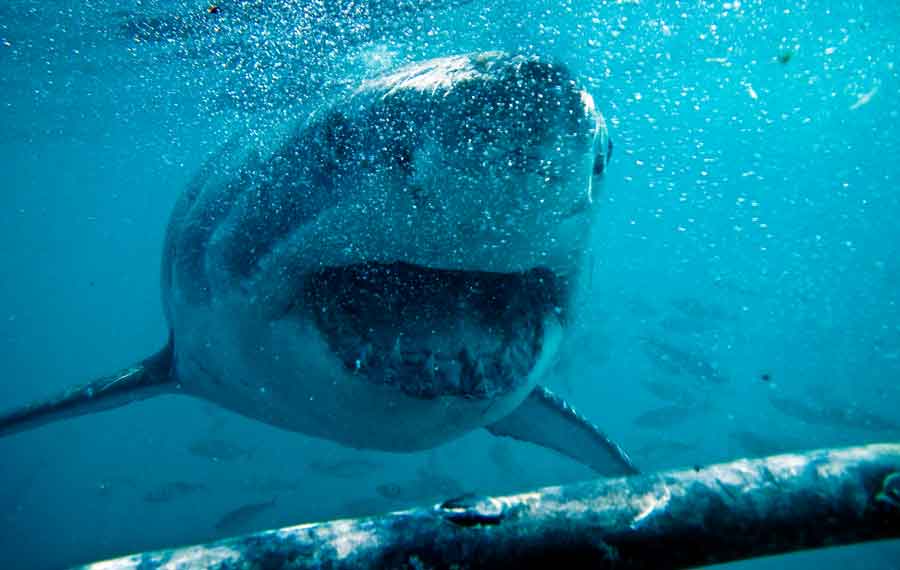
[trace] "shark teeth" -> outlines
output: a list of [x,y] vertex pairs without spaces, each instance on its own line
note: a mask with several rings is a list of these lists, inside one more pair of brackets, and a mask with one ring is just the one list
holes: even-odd
[[540,343],[530,342],[524,339],[517,339],[492,352],[476,355],[470,348],[462,348],[456,355],[425,349],[418,351],[404,350],[398,337],[390,350],[381,351],[371,343],[365,343],[361,348],[344,352],[343,363],[348,370],[370,382],[398,387],[403,392],[415,397],[428,399],[445,395],[454,395],[469,398],[487,398],[514,388],[526,380],[538,357]]
[[411,396],[429,399],[444,396],[485,399],[516,389],[527,382],[541,352],[545,318],[563,319],[553,311],[568,298],[568,282],[547,270],[535,269],[519,273],[502,274],[472,271],[440,270],[397,263],[385,265],[372,264],[327,268],[307,277],[297,305],[299,314],[312,318],[333,352],[346,370],[361,381],[394,387]]

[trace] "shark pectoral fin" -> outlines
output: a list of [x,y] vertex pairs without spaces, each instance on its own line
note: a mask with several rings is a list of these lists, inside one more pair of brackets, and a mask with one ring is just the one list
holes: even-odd
[[544,387],[537,386],[521,405],[506,417],[486,427],[494,435],[505,436],[532,443],[555,450],[588,466],[603,475],[629,475],[638,473],[637,469],[624,451],[593,424],[577,412],[561,398]]
[[166,347],[152,356],[131,367],[110,376],[100,378],[84,385],[69,389],[52,398],[37,402],[5,414],[0,414],[0,437],[6,436],[36,428],[43,425],[64,419],[111,409],[173,390],[175,383],[171,372],[173,357],[173,346],[171,340]]

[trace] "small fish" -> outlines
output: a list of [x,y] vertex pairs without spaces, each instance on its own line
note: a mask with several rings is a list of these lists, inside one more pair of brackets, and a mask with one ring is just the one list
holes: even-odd
[[128,40],[145,43],[161,43],[171,41],[184,41],[204,31],[195,18],[187,18],[177,15],[142,16],[135,14],[128,14],[121,22],[118,27],[118,32],[121,37]]
[[156,503],[168,502],[197,492],[206,489],[205,485],[181,481],[174,481],[165,483],[154,489],[145,493],[143,499],[145,502]]
[[706,320],[700,320],[679,315],[669,315],[659,322],[660,327],[666,332],[675,335],[681,335],[700,334],[716,329],[717,323]]
[[410,481],[381,484],[376,487],[376,491],[379,495],[395,504],[409,505],[461,495],[463,491],[462,485],[457,481],[451,478],[433,473],[427,473],[420,470],[418,478]]
[[641,386],[659,399],[672,403],[677,404],[682,407],[690,407],[698,403],[700,399],[697,390],[690,390],[678,382],[674,382],[670,379],[660,378],[642,378],[640,381]]
[[720,371],[718,367],[709,362],[703,357],[681,349],[667,342],[657,339],[645,337],[641,339],[644,350],[651,362],[668,373],[674,375],[688,375],[707,383],[718,384],[723,384],[727,382],[727,378]]
[[280,479],[271,477],[263,479],[253,478],[244,481],[241,486],[243,490],[270,495],[274,493],[289,493],[298,490],[309,483],[302,479]]
[[213,438],[198,440],[189,445],[188,450],[191,455],[208,459],[215,462],[232,461],[240,459],[250,459],[255,451],[241,446],[226,440]]
[[712,320],[719,321],[728,320],[730,317],[726,311],[714,305],[704,303],[696,299],[688,298],[680,298],[674,300],[669,304],[686,317],[697,320]]
[[871,431],[877,431],[900,432],[900,424],[887,419],[863,409],[856,403],[845,405],[831,405],[803,400],[796,400],[780,396],[774,393],[769,393],[769,400],[772,406],[784,414],[809,424],[816,424],[839,428],[846,428]]
[[272,508],[275,504],[276,498],[274,497],[268,501],[246,504],[224,514],[215,525],[215,529],[221,532],[234,532],[240,530],[245,529],[249,523],[262,513]]
[[771,438],[764,437],[749,431],[739,430],[729,434],[729,437],[747,453],[755,457],[759,457],[782,453],[788,451],[791,446],[781,441]]
[[356,459],[349,458],[329,461],[327,460],[308,462],[307,466],[310,471],[323,476],[349,479],[352,478],[359,478],[371,475],[381,467],[380,465],[363,458]]
[[668,427],[681,423],[691,418],[695,409],[691,407],[681,406],[675,404],[650,410],[643,413],[636,418],[633,423],[638,426],[646,428],[657,429]]
[[398,499],[404,496],[404,487],[399,483],[394,482],[381,484],[376,486],[376,491],[381,497],[389,499]]
[[694,449],[698,446],[675,440],[660,440],[662,441],[653,442],[636,449],[635,452],[636,456],[646,457],[658,455],[679,455],[696,450]]
[[99,496],[109,496],[115,491],[119,490],[126,487],[133,490],[137,488],[137,483],[132,477],[109,477],[101,480],[97,482],[94,488]]

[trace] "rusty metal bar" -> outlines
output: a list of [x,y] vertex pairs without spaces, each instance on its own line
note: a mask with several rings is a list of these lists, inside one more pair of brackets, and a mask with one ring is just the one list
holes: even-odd
[[433,569],[557,568],[576,569],[680,569],[799,550],[900,537],[900,444],[883,444],[738,461],[704,468],[585,482],[504,497],[460,497],[430,508],[421,508],[374,517],[293,526],[202,545],[132,555],[83,567],[96,570],[217,568],[222,569]]

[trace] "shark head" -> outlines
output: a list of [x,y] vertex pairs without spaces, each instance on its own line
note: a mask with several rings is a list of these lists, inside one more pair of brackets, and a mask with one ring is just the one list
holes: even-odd
[[331,143],[331,152],[339,178],[352,187],[342,209],[319,234],[328,236],[330,250],[311,257],[311,269],[305,273],[301,306],[315,322],[348,373],[366,381],[391,385],[413,397],[499,398],[537,380],[533,372],[543,356],[550,358],[570,317],[593,221],[596,184],[609,158],[609,136],[589,94],[580,88],[566,68],[537,58],[490,53],[439,59],[417,64],[363,84],[348,102],[327,114],[317,138]]
[[[403,434],[425,446],[499,419],[521,403],[549,367],[573,317],[595,215],[595,195],[611,149],[607,129],[591,98],[564,66],[536,57],[483,53],[428,60],[365,82],[345,98],[315,113],[235,186],[233,203],[216,216],[205,243],[180,248],[188,252],[202,251],[202,259],[182,266],[198,271],[209,291],[194,291],[198,304],[225,312],[211,328],[236,329],[221,345],[254,347],[240,353],[244,361],[208,366],[210,377],[270,370],[267,395],[244,391],[236,407],[268,405],[275,424],[294,422],[288,401],[313,397],[324,410],[360,406],[392,411],[402,427],[384,429],[378,447],[402,445]],[[176,253],[173,288],[196,289],[197,279],[180,272]],[[210,212],[187,215],[209,223]],[[404,425],[402,415],[419,418]]]

